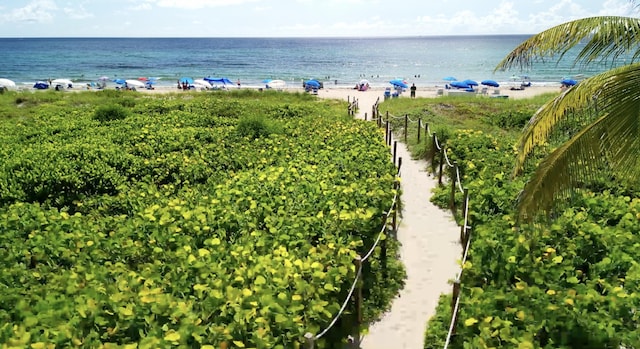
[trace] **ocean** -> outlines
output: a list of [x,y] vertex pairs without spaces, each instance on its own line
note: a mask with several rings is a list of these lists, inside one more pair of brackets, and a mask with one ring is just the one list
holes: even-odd
[[0,38],[0,78],[12,79],[20,86],[29,87],[39,80],[66,78],[80,84],[95,81],[100,77],[135,79],[142,77],[157,77],[160,84],[171,85],[181,78],[226,77],[234,82],[240,80],[243,86],[263,87],[265,79],[280,79],[295,87],[306,79],[314,78],[332,86],[350,88],[364,78],[373,86],[389,86],[388,80],[400,78],[420,86],[445,85],[444,76],[455,76],[458,80],[471,79],[479,81],[489,79],[504,83],[510,81],[512,76],[528,75],[534,84],[557,84],[565,77],[587,77],[611,68],[602,64],[586,70],[572,65],[575,53],[568,54],[559,64],[554,59],[544,64],[538,63],[526,71],[515,70],[494,72],[494,68],[508,53],[529,36],[525,35],[451,36],[372,38]]

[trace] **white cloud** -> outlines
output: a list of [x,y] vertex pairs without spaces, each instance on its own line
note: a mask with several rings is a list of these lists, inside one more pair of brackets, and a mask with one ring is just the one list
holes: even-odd
[[240,5],[248,3],[262,1],[260,0],[155,0],[154,3],[161,7],[179,8],[188,9],[196,9],[210,7],[218,7],[225,6]]
[[136,11],[143,11],[150,10],[152,9],[152,5],[148,3],[141,3],[134,6],[129,7],[129,10]]
[[88,12],[82,5],[76,5],[76,8],[64,8],[63,10],[67,16],[68,16],[73,19],[85,19],[89,18],[94,17],[93,13]]
[[31,22],[49,22],[53,20],[54,16],[52,12],[58,9],[53,0],[34,0],[23,7],[14,9],[2,16],[3,19],[10,22],[18,22],[22,21]]
[[602,8],[598,13],[598,15],[607,15],[626,16],[634,15],[634,11],[637,15],[637,10],[631,2],[623,0],[608,0],[603,3]]

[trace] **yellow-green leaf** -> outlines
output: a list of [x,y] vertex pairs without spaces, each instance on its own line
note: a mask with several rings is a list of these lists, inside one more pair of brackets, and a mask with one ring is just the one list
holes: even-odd
[[164,335],[164,340],[174,342],[179,341],[181,337],[179,333],[172,330],[170,332],[169,330],[165,336]]
[[464,321],[464,325],[468,327],[471,326],[472,326],[477,323],[478,323],[478,320],[474,318],[469,318]]

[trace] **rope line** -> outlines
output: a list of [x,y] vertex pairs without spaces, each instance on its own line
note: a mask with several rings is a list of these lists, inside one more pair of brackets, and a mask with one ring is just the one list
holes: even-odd
[[[375,250],[381,240],[382,236],[385,231],[388,220],[393,210],[396,205],[398,199],[398,195],[399,191],[397,189],[396,191],[390,208],[385,215],[384,220],[384,224],[377,236],[376,240],[368,252],[365,256],[361,258],[361,262],[358,269],[355,279],[351,286],[350,290],[338,313],[334,317],[330,324],[321,332],[313,338],[314,341],[319,339],[322,337],[332,328],[343,313],[352,296],[359,279],[360,279],[362,272],[362,263],[366,262],[371,256]],[[400,168],[398,168],[397,175],[399,178],[401,175]]]
[[314,341],[319,339],[327,333],[335,324],[346,308],[347,304],[348,304],[355,289],[358,280],[361,274],[362,270],[362,265],[361,263],[356,275],[356,282],[353,283],[348,295],[343,303],[340,310],[326,329],[314,337]]
[[[463,193],[464,191],[463,187],[462,187],[460,174],[459,167],[456,167],[456,173],[458,188],[460,191],[461,192]],[[466,224],[465,222],[465,226],[466,228]]]
[[[447,349],[450,342],[453,331],[454,323],[452,320],[451,322],[446,340],[444,345],[444,349]],[[452,317],[456,316],[459,308],[460,298],[460,294],[459,292],[457,299],[456,297],[456,302],[453,310]]]
[[450,161],[447,154],[447,153],[446,149],[444,152],[444,156],[447,164],[449,167],[454,167],[454,166]]
[[[393,210],[390,210],[386,213],[385,218],[384,224],[385,222],[385,224],[379,233],[375,242],[367,254],[363,257],[362,258],[362,262],[364,262],[372,255],[380,240],[384,232],[386,227],[386,223],[392,211]],[[394,196],[393,203],[391,207],[392,209],[395,205],[397,198],[397,191]]]

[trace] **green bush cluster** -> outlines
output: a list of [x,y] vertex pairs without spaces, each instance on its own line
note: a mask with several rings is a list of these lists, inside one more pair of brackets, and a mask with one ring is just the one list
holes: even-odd
[[98,121],[105,122],[117,120],[122,120],[126,118],[128,114],[127,109],[121,105],[117,104],[111,104],[113,105],[100,106],[96,109],[94,113],[93,118]]
[[[344,104],[309,102],[303,97],[287,94],[265,95],[204,94],[200,96],[134,96],[125,119],[114,118],[108,110],[122,111],[117,98],[99,93],[60,94],[52,101],[41,99],[23,108],[28,117],[0,120],[0,203],[0,262],[3,266],[0,281],[0,342],[12,347],[92,347],[159,348],[175,346],[194,348],[300,348],[305,332],[318,333],[331,323],[355,278],[354,257],[368,252],[383,224],[382,213],[388,210],[394,196],[395,169],[375,126],[348,118]],[[403,284],[404,271],[397,259],[398,244],[389,240],[386,263],[378,247],[365,266],[363,275],[364,321],[372,321],[384,312]],[[354,329],[354,310],[351,305],[335,327],[316,344],[316,348],[336,348]],[[240,121],[261,116],[280,130],[265,137],[237,137]],[[289,104],[289,110],[309,110],[309,115],[288,114],[280,119],[272,113]],[[95,105],[107,105],[105,115],[95,120]]]

